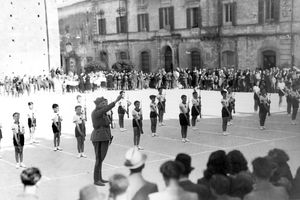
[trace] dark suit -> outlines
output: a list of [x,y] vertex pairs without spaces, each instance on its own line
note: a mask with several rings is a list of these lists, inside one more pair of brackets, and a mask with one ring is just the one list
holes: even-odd
[[110,110],[115,106],[114,102],[106,106],[99,108],[97,108],[93,111],[91,116],[92,118],[93,127],[94,129],[91,135],[91,140],[93,144],[94,147],[96,160],[94,168],[94,182],[101,181],[102,179],[102,163],[104,160],[106,156],[108,149],[109,143],[111,139],[110,120],[106,113]]
[[198,194],[198,199],[200,200],[204,200],[209,199],[210,194],[209,190],[206,186],[198,184],[196,184],[189,180],[183,180],[185,181],[180,181],[179,184],[185,191],[193,192]]

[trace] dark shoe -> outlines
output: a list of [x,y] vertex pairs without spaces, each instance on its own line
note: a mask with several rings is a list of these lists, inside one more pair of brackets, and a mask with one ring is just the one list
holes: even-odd
[[105,186],[105,185],[102,181],[98,181],[93,183],[95,184],[93,185],[101,186]]
[[101,182],[104,183],[108,183],[110,181],[103,179],[101,179]]

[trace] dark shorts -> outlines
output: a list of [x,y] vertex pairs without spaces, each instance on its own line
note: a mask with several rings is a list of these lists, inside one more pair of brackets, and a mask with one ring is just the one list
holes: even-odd
[[58,126],[56,126],[53,122],[52,125],[52,130],[54,134],[59,134],[60,136],[61,130],[61,123],[57,123]]
[[198,105],[196,110],[196,108],[197,107],[193,106],[192,107],[191,115],[194,116],[198,116],[200,114],[197,110],[198,108],[199,112],[200,110]]
[[189,114],[187,114],[187,119],[183,113],[180,113],[179,116],[179,121],[181,126],[189,126],[190,122],[189,124]]
[[36,127],[36,119],[28,118],[28,126],[29,128]]
[[0,140],[1,140],[3,136],[2,135],[2,130],[0,128]]

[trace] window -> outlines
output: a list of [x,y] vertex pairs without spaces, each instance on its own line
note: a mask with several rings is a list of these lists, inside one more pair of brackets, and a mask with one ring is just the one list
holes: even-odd
[[232,23],[232,12],[231,10],[232,8],[230,3],[226,3],[225,5],[224,3],[224,22],[227,23]]
[[235,53],[232,51],[224,51],[222,54],[222,66],[225,67],[233,67],[237,66],[235,64]]
[[123,51],[122,50],[119,54],[119,60],[127,60],[128,58],[127,52]]
[[266,0],[265,3],[265,17],[266,21],[270,21],[274,20],[274,11],[275,13],[274,6],[274,0]]
[[149,31],[149,19],[148,14],[138,14],[138,31],[140,32],[145,31]]
[[166,29],[173,30],[174,28],[174,7],[166,7],[164,8],[160,8],[159,11],[159,15],[160,29]]
[[201,59],[200,52],[198,51],[192,51],[191,54],[191,65],[192,69],[197,68],[198,70],[201,66]]
[[140,56],[141,56],[141,70],[144,72],[149,72],[150,70],[150,55],[148,51],[143,51]]
[[99,35],[105,35],[106,33],[106,20],[102,18],[100,19],[98,19],[98,31]]
[[194,28],[201,27],[201,15],[200,8],[198,7],[194,8],[188,8],[187,11],[187,28]]
[[259,24],[278,22],[279,22],[280,14],[280,0],[259,0],[258,3],[259,3],[258,8],[258,20]]
[[89,63],[93,61],[93,57],[86,57],[87,61],[87,63]]
[[234,3],[224,3],[221,10],[219,11],[223,13],[221,15],[222,19],[221,20],[222,24],[227,25],[236,25],[236,6],[237,6],[236,2],[232,2]]
[[137,5],[139,9],[143,9],[147,7],[147,2],[148,4],[147,0],[138,0],[138,1]]
[[119,16],[121,17],[117,17],[117,33],[126,33],[127,31],[127,16]]

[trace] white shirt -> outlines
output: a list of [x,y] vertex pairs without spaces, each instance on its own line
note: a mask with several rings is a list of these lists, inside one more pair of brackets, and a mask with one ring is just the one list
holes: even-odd
[[187,104],[180,103],[179,106],[180,113],[185,113],[183,114],[188,113],[188,104],[186,103]]
[[253,92],[257,94],[260,92],[260,88],[259,87],[255,85],[253,88]]
[[139,112],[137,112],[134,108],[132,111],[132,115],[134,119],[140,120],[142,117],[142,112],[141,108]]
[[82,124],[83,122],[83,118],[84,120],[83,115],[77,115],[77,114],[73,116],[73,123],[78,124]]
[[36,118],[35,110],[34,109],[30,110],[32,109],[28,109],[27,115],[29,119],[30,118],[33,119],[31,118]]
[[153,112],[157,112],[157,104],[156,103],[152,103],[151,101],[150,106],[150,111]]
[[229,99],[228,98],[224,99],[222,97],[221,102],[221,103],[223,106],[224,108],[224,106],[227,107],[229,106]]
[[277,86],[280,90],[284,90],[285,86],[285,83],[283,82],[278,82]]
[[192,98],[192,105],[195,106],[199,106],[200,104],[199,98],[195,99],[196,98]]
[[161,102],[165,101],[165,95],[163,94],[158,94],[157,97],[158,101]]
[[13,133],[19,133],[24,134],[25,133],[25,129],[24,127],[20,122],[19,124],[13,123],[12,128]]
[[58,123],[56,122],[61,122],[62,121],[62,117],[60,116],[58,112],[53,114],[52,121]]

